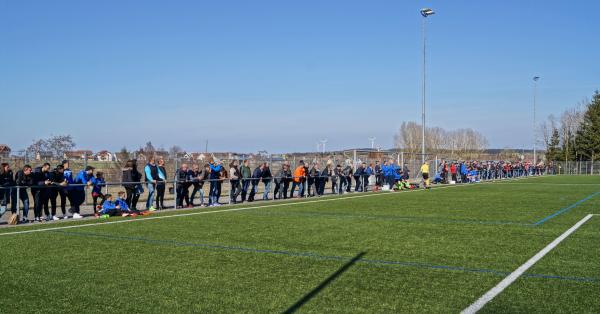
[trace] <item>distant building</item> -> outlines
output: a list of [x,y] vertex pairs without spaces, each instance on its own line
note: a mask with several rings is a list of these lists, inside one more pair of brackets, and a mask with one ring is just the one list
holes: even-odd
[[94,155],[92,151],[90,150],[76,150],[74,151],[68,151],[63,154],[63,158],[73,160],[83,160],[87,158],[88,160],[92,160],[94,159]]
[[4,144],[0,144],[0,157],[3,158],[8,158],[10,156],[11,150],[9,146]]
[[53,156],[52,152],[46,151],[37,151],[36,154],[35,159],[38,161],[47,161],[52,160],[54,156]]
[[104,150],[103,150],[95,154],[95,159],[99,161],[118,161],[117,158],[116,154],[114,154],[108,151]]

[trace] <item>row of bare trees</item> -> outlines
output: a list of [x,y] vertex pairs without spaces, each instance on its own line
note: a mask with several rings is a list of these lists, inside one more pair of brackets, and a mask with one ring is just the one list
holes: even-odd
[[[452,130],[448,130],[438,127],[428,127],[425,131],[425,137],[426,153],[446,153],[451,155],[447,157],[455,157],[472,158],[480,153],[488,147],[488,141],[484,135],[472,129],[468,128]],[[422,126],[416,122],[410,121],[404,121],[401,125],[394,139],[395,147],[400,149],[409,154],[419,154],[421,151],[422,135]]]

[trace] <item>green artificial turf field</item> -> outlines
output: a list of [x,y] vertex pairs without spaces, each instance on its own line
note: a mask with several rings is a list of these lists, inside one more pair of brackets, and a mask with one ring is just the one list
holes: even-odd
[[[226,207],[167,212],[146,217],[60,223],[0,229],[0,312],[222,312],[283,312],[287,310],[302,312],[460,312],[564,232],[588,214],[600,214],[600,177],[582,176],[557,176],[459,186],[447,186],[426,191],[366,193],[287,202],[244,204]],[[596,312],[600,312],[600,216],[594,216],[483,308],[481,312]],[[47,228],[44,232],[14,233]]]

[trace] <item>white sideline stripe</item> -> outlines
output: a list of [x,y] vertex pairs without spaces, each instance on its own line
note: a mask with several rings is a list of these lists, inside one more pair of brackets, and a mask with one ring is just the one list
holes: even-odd
[[589,214],[582,219],[549,244],[517,269],[506,277],[503,280],[468,307],[461,312],[461,314],[472,314],[476,313],[484,307],[489,302],[515,281],[536,263],[565,239],[579,228],[595,215]]
[[[277,207],[290,206],[302,204],[306,204],[323,202],[343,200],[358,198],[388,195],[393,195],[394,192],[381,192],[377,193],[344,197],[340,197],[325,199],[305,201],[295,201],[287,203],[281,203],[259,206],[232,208],[212,211],[198,212],[150,217],[139,218],[127,220],[121,220],[97,223],[92,223],[86,224],[36,229],[19,231],[0,233],[0,236],[15,235],[49,231],[88,227],[142,221],[154,220],[208,214],[239,211],[253,209]],[[461,184],[459,185],[449,185],[438,187],[434,187],[435,190],[457,187],[478,186],[481,184]],[[399,195],[405,194],[411,192],[427,191],[422,189],[400,192]],[[488,181],[482,183],[490,183],[501,182],[503,181]],[[513,180],[520,180],[528,177],[514,178]]]

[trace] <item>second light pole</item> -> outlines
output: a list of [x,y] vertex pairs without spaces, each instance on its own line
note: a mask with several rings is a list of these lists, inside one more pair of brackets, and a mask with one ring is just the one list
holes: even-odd
[[422,21],[422,28],[423,50],[423,65],[422,98],[422,162],[425,163],[425,134],[426,126],[425,124],[426,120],[426,88],[426,21],[428,16],[435,14],[433,10],[429,8],[424,8],[420,10],[420,12],[423,18]]

